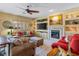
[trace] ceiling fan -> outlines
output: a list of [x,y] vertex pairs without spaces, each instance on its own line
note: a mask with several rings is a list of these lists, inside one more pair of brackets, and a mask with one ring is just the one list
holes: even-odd
[[34,13],[39,13],[39,11],[35,10],[29,9],[29,7],[28,5],[26,9],[23,8],[19,8],[24,10],[26,11],[23,13],[27,14],[25,12],[29,13],[31,15]]

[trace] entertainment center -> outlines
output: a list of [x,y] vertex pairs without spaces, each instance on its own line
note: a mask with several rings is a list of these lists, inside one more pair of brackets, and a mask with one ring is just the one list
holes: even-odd
[[[60,39],[61,36],[61,31],[63,31],[64,32],[63,28],[61,29],[62,26],[63,26],[63,17],[62,17],[62,14],[58,14],[58,15],[51,15],[51,16],[45,18],[38,19],[36,20],[36,32],[39,32],[39,35],[44,38],[43,39],[51,39],[52,38],[52,39]],[[54,31],[53,34],[52,31]],[[55,32],[56,30],[57,32]],[[57,31],[57,30],[59,30]],[[53,36],[55,36],[53,37]],[[53,27],[53,28],[52,27]],[[55,28],[55,29],[54,29]],[[59,31],[59,32],[58,31]],[[57,33],[57,34],[56,34]]]
[[48,39],[48,21],[47,16],[46,18],[42,18],[36,19],[36,22],[35,25],[36,23],[35,30],[38,34],[39,33],[40,36],[44,39]]
[[[72,34],[79,33],[79,8],[74,8],[74,9],[65,10],[61,12],[54,13],[52,15],[49,15],[48,17],[45,18],[39,18],[39,19],[36,19],[36,30],[35,31],[40,32],[41,34],[40,34],[42,37],[44,37],[44,39],[50,39],[51,38],[51,35],[50,35],[51,32],[50,31],[53,30],[54,26],[56,29],[55,30],[58,30],[58,31],[56,31],[55,33],[53,32],[52,36],[54,34],[58,33],[59,30],[58,30],[58,28],[63,32],[63,35],[62,36],[64,36],[64,35],[72,35]],[[62,29],[60,29],[62,27]],[[62,30],[63,30],[63,31]],[[44,34],[43,33],[44,33]],[[58,35],[59,35],[59,34]],[[45,36],[45,37],[44,36]]]

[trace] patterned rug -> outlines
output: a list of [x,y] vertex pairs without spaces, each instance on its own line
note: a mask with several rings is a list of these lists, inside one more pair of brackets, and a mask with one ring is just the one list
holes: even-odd
[[[34,55],[39,56],[47,56],[47,54],[52,48],[51,47],[51,43],[52,45],[53,41],[47,40],[45,40],[44,43],[45,44],[39,47],[36,47],[36,54]],[[50,44],[49,45],[49,43],[50,43]]]

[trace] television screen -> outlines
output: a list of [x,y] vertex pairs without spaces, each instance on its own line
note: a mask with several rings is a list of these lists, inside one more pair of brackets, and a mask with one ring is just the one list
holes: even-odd
[[40,23],[38,24],[37,25],[37,29],[44,30],[48,29],[47,28],[47,23]]

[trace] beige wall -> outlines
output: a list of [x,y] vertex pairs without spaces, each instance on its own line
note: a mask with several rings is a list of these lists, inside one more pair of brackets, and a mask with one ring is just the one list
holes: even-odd
[[29,30],[28,28],[29,31],[34,29],[30,29],[34,27],[32,27],[33,21],[32,19],[20,16],[7,13],[0,12],[0,34],[4,34],[2,33],[7,32],[5,31],[9,29],[5,29],[2,25],[3,21],[7,21],[6,20],[10,21],[14,21],[21,22],[25,23],[29,25]]

